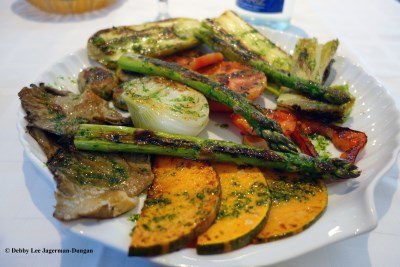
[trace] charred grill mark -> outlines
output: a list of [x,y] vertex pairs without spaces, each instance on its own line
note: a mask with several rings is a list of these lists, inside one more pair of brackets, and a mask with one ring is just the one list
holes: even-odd
[[146,141],[154,137],[155,135],[155,133],[153,131],[149,130],[138,130],[134,132],[134,138],[135,142],[141,142],[146,143]]
[[280,156],[272,151],[268,150],[255,149],[251,148],[243,147],[238,147],[240,148],[226,146],[217,144],[211,141],[206,141],[204,145],[200,151],[200,155],[207,156],[211,155],[215,153],[225,154],[229,154],[232,158],[246,157],[258,159],[264,159],[268,161],[283,161],[284,159]]
[[121,135],[119,134],[110,134],[110,140],[115,143],[121,143]]
[[200,146],[194,142],[192,141],[174,138],[167,138],[161,137],[156,134],[152,131],[148,130],[136,130],[134,133],[134,138],[133,136],[134,143],[143,145],[147,144],[152,145],[162,146],[172,148],[183,148],[196,150],[200,150]]
[[147,130],[137,130],[134,134],[135,143],[157,145],[170,147],[177,148],[181,148],[192,149],[195,151],[199,151],[200,156],[204,156],[206,158],[210,158],[210,156],[216,153],[224,154],[228,154],[232,157],[237,158],[243,156],[252,158],[279,161],[284,159],[277,154],[271,151],[267,150],[260,150],[249,148],[237,148],[231,147],[224,145],[219,144],[214,141],[204,141],[202,145],[200,145],[193,141],[184,140],[180,139],[175,139],[163,138],[156,135],[153,131]]
[[327,123],[335,122],[339,121],[343,118],[343,114],[339,111],[331,110],[327,111],[317,110],[313,110],[311,111],[302,109],[302,107],[296,104],[295,103],[292,107],[294,111],[306,117],[307,118],[311,118],[322,121],[322,122]]
[[260,57],[256,54],[246,50],[240,42],[233,38],[231,34],[228,33],[219,26],[215,21],[211,19],[206,19],[207,23],[210,25],[214,32],[218,34],[218,38],[216,35],[211,35],[212,41],[218,44],[219,46],[222,45],[222,47],[229,45],[230,49],[235,52],[237,56],[236,60],[240,59],[245,62],[245,61],[249,61],[249,60],[258,58]]
[[210,140],[206,140],[202,142],[198,142],[184,139],[163,137],[150,130],[139,129],[135,131],[132,138],[130,134],[125,135],[110,133],[106,134],[104,138],[115,143],[123,143],[132,142],[139,145],[154,145],[174,149],[182,148],[183,149],[189,149],[199,154],[199,159],[211,159],[216,154],[226,154],[233,158],[238,158],[242,157],[258,159],[262,159],[268,161],[284,161],[284,158],[275,152],[268,150],[255,149],[248,147],[232,147],[226,144],[220,144],[220,141]]
[[326,162],[320,162],[316,163],[316,168],[322,173],[331,173],[333,172],[333,168],[332,164],[330,164]]

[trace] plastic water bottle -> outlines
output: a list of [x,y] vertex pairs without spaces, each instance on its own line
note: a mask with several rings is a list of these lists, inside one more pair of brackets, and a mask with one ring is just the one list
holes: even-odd
[[236,12],[244,18],[247,22],[257,25],[261,25],[270,27],[275,29],[282,30],[286,29],[290,25],[290,21],[293,8],[294,0],[236,0]]

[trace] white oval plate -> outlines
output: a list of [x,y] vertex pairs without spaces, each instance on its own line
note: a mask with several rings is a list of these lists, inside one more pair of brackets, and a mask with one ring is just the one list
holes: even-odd
[[[210,256],[203,256],[197,255],[194,249],[188,248],[162,256],[146,258],[151,261],[166,265],[185,266],[251,266],[268,265],[292,258],[329,244],[372,230],[377,224],[377,217],[373,200],[373,193],[375,185],[393,163],[400,147],[400,123],[399,114],[393,100],[386,91],[375,79],[364,72],[360,66],[354,64],[344,57],[337,56],[329,79],[335,84],[349,83],[351,91],[357,98],[355,105],[350,117],[345,126],[364,132],[368,135],[368,142],[363,152],[359,155],[357,164],[363,172],[359,178],[328,185],[329,197],[329,205],[324,215],[313,226],[301,233],[289,238],[264,244],[250,245],[230,253]],[[95,240],[105,245],[127,253],[130,240],[129,234],[133,226],[132,222],[127,220],[128,214],[115,219],[98,221],[86,219],[64,224],[70,231]],[[67,88],[73,91],[77,91],[75,79],[81,69],[96,64],[89,60],[85,50],[81,50],[68,56],[52,67],[37,80],[52,84],[59,88]],[[26,123],[22,107],[19,111],[19,118],[18,125],[22,142],[30,159],[42,170],[45,177],[55,184],[50,173],[43,163],[47,159],[37,144],[25,131]],[[201,136],[208,138],[223,139],[241,142],[239,131],[232,126],[226,116],[220,115],[213,115],[208,126]],[[265,34],[284,49],[290,52],[294,47],[297,37],[281,32],[273,32],[269,30],[263,30]],[[261,103],[268,107],[275,107],[273,102],[265,96]],[[221,127],[221,123],[228,123],[228,128]],[[128,213],[139,213],[138,209]]]

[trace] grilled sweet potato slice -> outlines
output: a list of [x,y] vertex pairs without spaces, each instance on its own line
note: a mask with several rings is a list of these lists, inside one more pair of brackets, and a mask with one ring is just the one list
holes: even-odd
[[299,233],[307,228],[317,221],[326,209],[328,201],[328,195],[325,183],[322,179],[315,179],[308,177],[298,177],[294,175],[286,175],[269,170],[263,170],[264,174],[270,190],[272,203],[269,215],[268,220],[265,226],[252,242],[257,243],[261,243],[283,238]]
[[216,222],[203,234],[198,238],[197,245],[197,252],[200,254],[216,254],[231,251],[242,247],[250,242],[264,226],[267,220],[267,217],[270,206],[270,196],[267,184],[262,172],[258,168],[252,167],[240,167],[236,165],[224,163],[225,164],[213,164],[214,168],[217,172],[220,178],[221,186],[221,205]]
[[129,255],[135,255],[146,256],[162,254],[177,250],[184,247],[206,230],[212,224],[216,217],[219,205],[220,193],[220,186],[218,177],[212,167],[207,162],[195,161],[172,157],[164,157],[158,156],[155,160],[153,167],[155,178],[148,192],[147,199],[132,235],[129,251]]

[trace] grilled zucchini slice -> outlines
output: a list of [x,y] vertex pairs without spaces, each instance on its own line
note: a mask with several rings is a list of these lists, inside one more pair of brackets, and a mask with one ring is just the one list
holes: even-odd
[[225,164],[217,164],[213,165],[220,179],[221,187],[221,205],[216,222],[203,234],[197,238],[197,254],[214,254],[228,252],[242,247],[250,242],[258,233],[263,228],[265,224],[270,206],[270,196],[266,181],[263,174],[258,168],[252,167],[240,167],[236,165],[223,163]]
[[328,201],[328,195],[326,186],[322,179],[315,179],[307,177],[303,178],[293,175],[286,175],[268,170],[263,171],[270,189],[272,203],[268,220],[265,226],[252,242],[257,243],[266,242],[291,236],[303,231],[317,221],[326,209]]
[[114,27],[101,30],[97,32],[89,38],[87,45],[88,53],[91,58],[99,62],[109,68],[113,69],[117,67],[116,62],[123,53],[130,52],[153,57],[160,57],[172,54],[176,52],[191,48],[199,44],[198,40],[194,36],[195,31],[200,27],[200,22],[194,19],[184,18],[175,18],[162,21],[146,23],[139,25]]
[[129,255],[134,256],[143,256],[158,255],[174,251],[184,247],[207,229],[214,221],[216,217],[220,198],[220,186],[218,177],[212,167],[206,162],[195,161],[172,157],[162,157],[160,156],[155,158],[153,166],[153,172],[155,176],[153,183],[149,189],[146,201],[131,238],[131,242],[129,250]]

